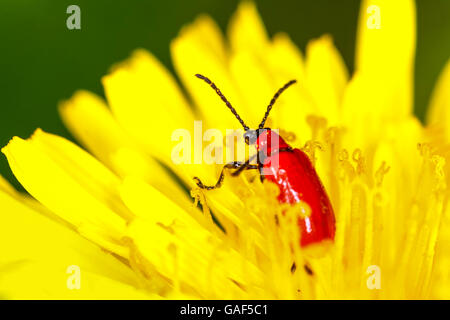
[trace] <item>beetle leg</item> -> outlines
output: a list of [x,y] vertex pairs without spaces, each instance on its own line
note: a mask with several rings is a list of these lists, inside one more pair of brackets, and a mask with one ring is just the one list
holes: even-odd
[[249,163],[252,161],[259,156],[257,155],[259,154],[255,154],[251,157],[241,166],[234,172],[233,171],[232,176],[238,176],[245,170],[254,169],[258,169],[260,168],[260,164],[255,165]]
[[253,169],[258,169],[260,168],[260,164],[255,165],[249,163],[252,161],[257,157],[258,157],[258,154],[256,154],[251,157],[241,166],[234,172],[233,171],[232,176],[239,176],[244,170]]
[[208,186],[204,185],[198,177],[196,177],[192,178],[196,181],[197,186],[201,188],[202,189],[211,190],[220,187],[224,179],[224,170],[227,169],[231,169],[238,168],[244,164],[242,162],[234,161],[223,166],[221,173],[217,182],[214,186]]
[[259,169],[259,165],[249,164],[249,161],[248,161],[241,166],[235,171],[230,175],[235,176],[239,176],[244,170],[255,169]]
[[251,165],[249,164],[250,160],[248,160],[244,163],[236,161],[231,162],[225,165],[224,166],[222,170],[218,180],[216,184],[212,186],[208,186],[204,185],[198,177],[196,177],[192,178],[196,181],[197,186],[201,188],[201,189],[212,190],[220,187],[221,186],[224,179],[224,173],[225,169],[238,169],[231,175],[236,176],[240,174],[243,170],[250,169],[255,169],[260,168],[256,165]]

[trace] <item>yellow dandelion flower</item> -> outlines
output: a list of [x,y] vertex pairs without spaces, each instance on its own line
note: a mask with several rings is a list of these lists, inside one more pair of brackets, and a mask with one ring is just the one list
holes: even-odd
[[[447,204],[449,196],[450,124],[450,62],[445,68],[433,95],[427,125],[422,125],[412,113],[414,51],[415,47],[415,6],[413,1],[362,1],[358,28],[355,73],[350,76],[329,35],[309,42],[304,57],[285,33],[269,38],[253,2],[242,2],[231,21],[226,39],[210,17],[202,16],[184,28],[171,44],[172,60],[185,91],[156,58],[144,50],[136,50],[128,60],[115,66],[102,80],[107,100],[81,90],[60,106],[61,118],[86,151],[65,139],[39,130],[29,139],[14,138],[3,150],[16,177],[34,199],[18,193],[1,179],[0,186],[1,219],[0,240],[4,244],[0,252],[0,298],[66,298],[311,299],[450,299],[450,210]],[[298,245],[297,210],[287,210],[277,202],[277,185],[255,179],[257,173],[248,172],[238,177],[226,177],[222,188],[207,192],[195,188],[194,175],[210,183],[216,182],[221,165],[173,163],[171,156],[174,148],[173,133],[177,128],[193,129],[194,120],[203,120],[203,130],[237,128],[237,121],[210,88],[194,77],[196,73],[208,75],[215,81],[250,127],[255,128],[274,92],[287,80],[298,79],[298,85],[289,89],[279,100],[269,119],[271,128],[279,128],[295,147],[302,147],[311,159],[330,197],[336,216],[336,236],[334,242],[303,249]],[[378,8],[381,19],[372,29],[370,5]],[[71,266],[81,274],[77,288],[71,288],[71,273]],[[192,151],[201,151],[202,146],[194,145]]]

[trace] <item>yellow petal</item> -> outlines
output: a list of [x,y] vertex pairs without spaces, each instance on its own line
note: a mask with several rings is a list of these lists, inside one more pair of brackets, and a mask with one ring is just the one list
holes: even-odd
[[[306,120],[308,115],[320,113],[312,98],[307,87],[304,60],[300,51],[286,34],[280,33],[275,35],[268,50],[261,55],[265,58],[264,63],[261,67],[270,70],[269,76],[272,81],[272,96],[279,89],[281,85],[292,79],[298,80],[296,84],[283,93],[283,97],[278,100],[269,117],[269,121],[273,128],[278,128],[285,131],[294,133],[296,137],[295,143],[299,146],[304,144],[307,140],[311,139],[311,130]],[[264,111],[264,107],[259,107],[259,118],[261,118],[261,110]],[[267,100],[264,105],[268,104]]]
[[[242,103],[237,108],[240,116],[250,128],[256,128],[259,124],[264,115],[267,106],[278,88],[282,86],[287,80],[277,83],[277,79],[271,78],[270,72],[262,59],[258,55],[248,51],[240,51],[232,55],[230,62],[230,70],[235,83],[238,87],[240,92],[242,92]],[[279,99],[284,99],[285,95]]]
[[292,79],[296,79],[300,86],[304,84],[305,72],[304,59],[302,53],[292,41],[288,35],[284,33],[276,33],[273,38],[268,52],[262,53],[262,55],[268,57],[267,62],[272,72],[273,76],[278,78],[278,81]]
[[[227,52],[225,42],[225,40],[219,27],[216,23],[210,16],[202,14],[196,20],[191,27],[196,30],[191,35],[195,37],[195,41],[201,43],[204,48],[212,54],[220,61],[225,64],[227,57]],[[190,29],[187,26],[186,29]]]
[[449,60],[441,74],[435,87],[432,96],[429,107],[428,106],[427,123],[437,127],[444,132],[447,141],[450,141],[450,90],[449,92],[450,84],[450,60]]
[[[308,110],[308,105],[305,105],[305,98],[302,92],[304,73],[304,69],[302,57],[300,52],[285,34],[277,34],[272,43],[268,43],[267,47],[261,52],[242,50],[234,52],[230,59],[230,69],[233,80],[241,94],[243,104],[239,106],[239,113],[249,127],[254,128],[258,126],[262,119],[268,105],[274,95],[284,84],[293,79],[300,82],[291,88],[278,99],[270,117],[272,125],[284,123],[277,119],[281,113],[298,109],[290,114],[290,118],[302,119]],[[295,127],[300,127],[298,121]]]
[[169,142],[173,131],[180,128],[190,128],[193,124],[193,114],[184,97],[170,73],[149,53],[143,50],[137,50],[130,59],[114,68],[113,72],[102,79],[108,101],[113,113],[117,120],[133,138],[145,147],[146,152],[164,160],[171,158],[171,146]]
[[5,193],[19,201],[25,204],[29,207],[33,209],[37,212],[39,212],[49,217],[62,223],[65,222],[52,213],[44,206],[28,195],[17,191],[4,177],[0,176],[0,191]]
[[191,208],[191,214],[198,213],[192,205],[192,201],[184,198],[182,202],[183,206],[179,206],[169,197],[162,194],[155,188],[147,184],[137,177],[128,177],[125,178],[121,187],[121,195],[125,203],[133,212],[136,216],[141,217],[155,224],[161,224],[165,226],[169,226],[176,221],[175,220],[190,224],[196,224],[194,219],[186,212],[184,208]]
[[281,86],[285,83],[277,83],[278,79],[274,79],[271,75],[263,54],[268,52],[270,43],[261,19],[254,3],[246,1],[240,3],[237,10],[230,21],[228,29],[228,35],[232,52],[231,51],[230,66],[231,76],[237,85],[242,96],[238,109],[238,113],[244,120],[249,127],[256,128],[265,113],[265,108],[269,103],[277,87]]
[[349,139],[349,143],[344,147],[360,148],[365,146],[376,140],[381,133],[383,129],[382,125],[386,119],[379,115],[379,109],[390,106],[389,97],[385,90],[382,83],[373,83],[371,79],[366,75],[359,73],[353,76],[345,91],[342,103],[342,107],[341,122],[346,126],[345,138]]
[[131,145],[131,142],[126,139],[126,135],[116,123],[104,101],[98,96],[87,91],[77,91],[70,100],[62,102],[59,107],[59,111],[62,119],[65,125],[76,138],[82,144],[91,152],[104,163],[111,166],[111,155],[120,147]]
[[[194,125],[194,116],[191,109],[170,73],[149,53],[138,49],[129,60],[117,66],[111,74],[104,77],[103,82],[108,101],[114,115],[118,122],[133,139],[141,146],[144,153],[153,156],[175,172],[183,180],[187,183],[191,183],[195,170],[203,171],[205,169],[194,165],[176,165],[172,159],[172,151],[176,144],[172,140],[173,133],[180,129],[192,132]],[[123,164],[123,156],[116,153],[114,161],[118,164]],[[209,94],[214,94],[211,89],[205,86],[210,90]],[[193,79],[200,80],[192,76]]]
[[[147,296],[142,292],[138,292],[135,288],[138,284],[136,276],[131,269],[118,259],[82,237],[73,231],[55,222],[35,211],[23,203],[0,190],[0,201],[2,208],[0,215],[0,242],[7,245],[2,245],[0,251],[0,297],[8,299],[53,299],[80,298],[84,299],[125,298],[142,298]],[[69,266],[78,266],[80,271],[80,290],[69,289],[67,285],[71,273],[67,273]]]
[[31,139],[25,140],[15,137],[10,142],[2,151],[6,155],[11,168],[16,177],[30,194],[53,212],[73,226],[87,237],[104,245],[108,249],[122,255],[127,254],[120,244],[125,225],[131,214],[121,201],[116,190],[119,181],[109,170],[87,153],[65,139],[37,130]]
[[362,73],[368,76],[373,84],[382,83],[385,91],[389,93],[390,104],[380,105],[376,110],[377,115],[392,118],[402,117],[412,113],[413,103],[413,70],[416,35],[415,6],[412,0],[391,1],[387,0],[366,0],[361,3],[358,28],[356,54],[356,72]]
[[17,194],[17,193],[13,186],[2,176],[0,176],[0,190],[8,194],[13,196]]
[[[415,118],[412,114],[399,118],[392,118],[392,114],[380,114],[380,110],[385,109],[394,112],[396,99],[392,96],[392,92],[386,89],[384,82],[373,82],[373,80],[367,73],[356,73],[353,77],[346,88],[343,99],[342,122],[346,128],[346,132],[344,136],[346,143],[345,147],[364,147],[379,140],[379,138],[385,134],[386,126],[390,125],[394,126],[399,125],[406,121],[414,121],[410,118]],[[413,143],[418,143],[421,141],[413,141]]]
[[334,125],[338,122],[341,106],[341,102],[345,87],[348,80],[348,72],[341,56],[333,44],[331,37],[327,35],[315,40],[309,42],[307,46],[306,73],[306,85],[315,103],[320,115],[326,116],[330,125]]
[[143,149],[137,142],[120,127],[103,100],[99,97],[87,91],[78,91],[70,100],[63,102],[60,106],[60,113],[65,124],[74,135],[89,151],[121,177],[132,175],[138,176],[155,186],[161,191],[168,195],[172,195],[174,200],[182,199],[186,199],[186,192],[180,187],[160,164],[142,151]]
[[262,273],[234,250],[224,250],[227,246],[215,236],[204,229],[191,225],[173,225],[169,229],[138,218],[129,225],[128,234],[139,251],[152,266],[165,277],[173,281],[175,288],[186,288],[199,298],[221,298],[225,299],[235,296],[243,296],[243,290],[235,283],[239,283],[244,286],[249,284],[249,290],[254,289],[250,285],[255,286],[260,285]]
[[228,35],[233,52],[242,51],[250,51],[263,52],[268,44],[268,37],[263,23],[260,17],[254,2],[248,1],[242,1],[239,5],[237,10],[230,21],[228,29]]
[[211,88],[206,83],[195,77],[195,74],[201,74],[211,79],[227,98],[240,114],[242,107],[240,95],[229,73],[227,61],[223,61],[223,54],[217,54],[216,50],[210,47],[209,43],[200,37],[203,33],[205,29],[210,29],[209,33],[221,39],[222,35],[214,30],[211,20],[202,18],[198,18],[193,24],[184,27],[176,38],[171,42],[171,54],[175,69],[187,90],[201,113],[201,118],[206,122],[204,128],[215,128],[223,130],[233,128],[240,126],[235,117]]
[[68,277],[72,275],[66,271],[69,266],[52,261],[47,262],[35,261],[16,261],[9,264],[0,266],[0,298],[14,300],[72,300],[76,299],[85,300],[105,300],[130,299],[134,300],[151,299],[161,299],[160,295],[152,294],[148,294],[129,285],[105,277],[100,273],[95,273],[85,270],[84,268],[80,269],[80,289],[69,289],[67,286]]

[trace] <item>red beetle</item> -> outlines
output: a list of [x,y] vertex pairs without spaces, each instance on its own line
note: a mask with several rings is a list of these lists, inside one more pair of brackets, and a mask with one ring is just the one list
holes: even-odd
[[251,158],[245,162],[232,162],[225,165],[216,184],[212,186],[206,186],[196,176],[194,179],[200,188],[210,190],[220,187],[224,178],[224,169],[236,169],[231,175],[236,176],[246,169],[259,169],[261,180],[266,179],[276,184],[280,190],[278,198],[280,203],[296,204],[302,202],[306,203],[311,210],[310,214],[298,219],[301,234],[300,243],[302,247],[325,240],[334,240],[335,232],[335,219],[332,206],[324,188],[311,162],[306,154],[299,149],[295,149],[290,146],[277,134],[269,128],[264,128],[265,122],[276,100],[283,91],[297,81],[291,80],[276,92],[269,105],[263,119],[256,130],[251,130],[240,117],[230,103],[212,81],[203,75],[195,74],[198,78],[202,79],[212,87],[239,121],[245,130],[244,137],[247,144],[251,145],[256,144],[257,152],[257,164],[250,164]]

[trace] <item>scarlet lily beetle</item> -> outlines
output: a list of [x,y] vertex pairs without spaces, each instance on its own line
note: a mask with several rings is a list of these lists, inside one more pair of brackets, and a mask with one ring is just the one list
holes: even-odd
[[303,247],[326,240],[334,240],[335,232],[335,219],[332,205],[320,180],[309,158],[303,151],[292,147],[270,128],[264,128],[265,123],[274,104],[282,92],[297,81],[293,80],[288,82],[276,92],[269,104],[261,122],[256,130],[251,130],[240,117],[232,105],[225,97],[217,86],[208,78],[199,74],[195,75],[211,86],[245,129],[244,138],[247,144],[256,145],[257,153],[257,164],[250,164],[250,159],[245,162],[232,162],[225,165],[216,184],[212,186],[204,185],[198,177],[194,177],[197,186],[203,189],[210,190],[220,187],[224,179],[224,169],[235,169],[231,176],[236,176],[248,169],[259,169],[261,180],[266,179],[276,184],[280,190],[278,202],[294,205],[303,202],[309,206],[310,210],[309,214],[299,217],[298,222],[301,238],[299,244]]

